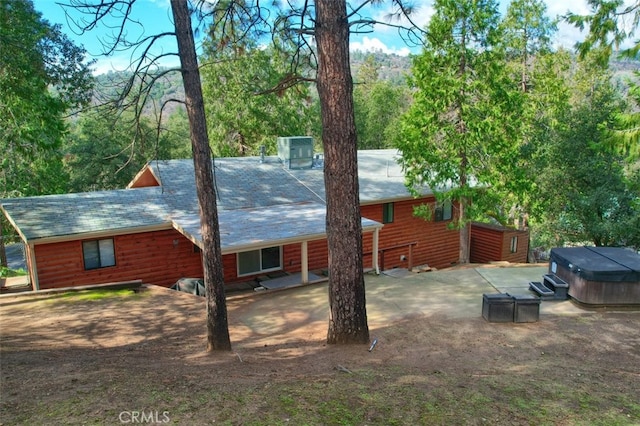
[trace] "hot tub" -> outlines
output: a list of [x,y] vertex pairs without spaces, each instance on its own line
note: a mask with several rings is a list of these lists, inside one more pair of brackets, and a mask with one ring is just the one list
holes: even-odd
[[573,247],[569,248],[555,248],[551,250],[549,268],[549,272],[555,274],[569,284],[568,294],[579,303],[597,306],[615,306],[620,305],[627,306],[640,305],[640,255],[632,251],[623,248],[605,247]]

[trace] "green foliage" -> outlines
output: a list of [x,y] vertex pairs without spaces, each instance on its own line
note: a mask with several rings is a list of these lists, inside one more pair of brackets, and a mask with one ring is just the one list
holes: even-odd
[[551,51],[551,38],[556,30],[556,25],[547,18],[546,4],[538,0],[515,0],[510,3],[505,17],[501,24],[504,35],[502,43],[505,48],[507,57],[514,81],[518,81],[522,91],[527,92],[533,89],[535,84],[531,75],[538,61],[538,57]]
[[509,4],[506,15],[502,23],[502,25],[505,35],[504,40],[509,56],[520,59],[543,52],[548,52],[550,49],[551,38],[556,30],[556,24],[548,18],[546,4],[539,0],[514,0]]
[[[135,87],[147,91],[145,104],[140,106],[142,115],[150,117],[159,115],[159,106],[163,105],[163,117],[170,116],[179,111],[184,109],[184,105],[178,102],[169,102],[169,100],[184,100],[184,89],[180,72],[170,72],[165,68],[160,68],[155,72],[145,77],[148,83],[153,78],[153,86],[147,87],[141,81],[144,77],[133,78],[133,73],[129,71],[113,71],[95,76],[95,88],[93,96],[93,102],[99,105],[119,99],[128,86],[133,82],[132,91]],[[129,93],[129,100],[134,97],[136,93]],[[126,105],[130,103],[126,100],[119,105]]]
[[537,226],[536,239],[548,245],[563,245],[567,243],[588,243],[611,246],[637,246],[640,238],[640,211],[639,206],[640,194],[637,190],[637,176],[630,176],[626,173],[622,157],[609,149],[606,144],[608,136],[614,127],[616,113],[624,108],[619,95],[611,83],[609,74],[594,66],[593,62],[583,61],[572,76],[572,106],[559,115],[563,125],[558,127],[550,142],[544,148],[536,185],[544,198],[539,200],[540,212],[532,218]]
[[612,151],[624,156],[631,165],[640,159],[640,113],[637,111],[640,106],[640,72],[635,71],[634,74],[636,81],[630,81],[630,87],[627,96],[630,106],[629,108],[616,114],[615,119],[616,120],[615,127],[606,142],[609,147]]
[[160,137],[160,144],[164,147],[162,151],[159,155],[167,155],[164,157],[160,157],[160,159],[183,159],[192,157],[192,149],[190,141],[188,117],[184,108],[178,109],[166,119],[166,123],[162,127]]
[[12,277],[23,276],[27,275],[27,271],[21,268],[16,270],[8,268],[9,267],[4,266],[0,266],[0,278],[7,278]]
[[358,149],[371,149],[390,148],[393,143],[393,137],[398,131],[400,118],[410,103],[410,95],[406,86],[396,85],[387,80],[379,80],[379,71],[380,67],[373,54],[365,57],[364,61],[358,70],[356,84],[354,90],[354,108],[356,124],[358,135]]
[[559,51],[535,55],[535,65],[530,75],[531,86],[524,96],[523,113],[521,118],[522,142],[519,163],[525,173],[526,189],[522,202],[522,214],[529,217],[529,223],[537,223],[541,217],[546,217],[547,202],[555,196],[545,193],[541,188],[539,181],[547,176],[544,174],[550,160],[550,153],[557,141],[559,132],[563,131],[568,124],[566,120],[566,111],[570,109],[571,90],[569,84],[573,62],[569,52],[561,50]]
[[269,153],[276,153],[276,140],[278,136],[309,135],[315,127],[314,120],[320,119],[310,112],[312,105],[310,87],[301,81],[298,73],[288,67],[292,56],[301,52],[293,50],[293,46],[273,40],[269,46],[260,46],[250,34],[240,33],[241,24],[229,20],[225,25],[224,35],[221,27],[212,27],[204,46],[204,53],[201,59],[203,66],[201,70],[209,136],[214,154],[221,156],[256,155],[260,152],[260,146],[264,145]]
[[[590,53],[596,52],[598,62],[604,64],[608,62],[613,52],[618,50],[621,44],[629,38],[633,37],[640,21],[640,3],[636,0],[625,4],[625,0],[587,0],[592,12],[588,15],[578,15],[570,12],[564,17],[567,21],[582,30],[588,27],[588,33],[584,40],[576,44],[576,48],[583,60]],[[629,50],[637,52],[640,45],[637,43]]]
[[[88,63],[84,63],[84,50],[73,45],[61,31],[59,26],[52,26],[35,11],[32,2],[28,0],[0,1],[0,152],[0,198],[16,197],[65,192],[68,178],[62,166],[61,140],[66,128],[64,117],[68,110],[86,104],[91,93],[92,81]],[[0,244],[4,244],[6,237],[14,232],[7,221],[1,220]]]
[[177,156],[190,157],[190,145],[188,145],[188,124],[184,113],[175,113],[168,122],[167,129],[159,134],[157,126],[150,118],[141,117],[137,119],[131,113],[112,116],[95,110],[83,114],[72,126],[72,130],[68,135],[65,142],[65,168],[70,177],[68,190],[75,192],[124,188],[144,165],[150,160],[175,158]]
[[435,2],[435,13],[429,26],[426,46],[422,54],[414,59],[411,81],[415,87],[414,103],[402,120],[400,132],[396,145],[403,153],[401,162],[406,174],[408,187],[416,193],[420,192],[424,185],[440,190],[451,187],[448,196],[461,201],[461,209],[473,209],[458,218],[462,224],[492,206],[497,198],[513,192],[512,186],[519,181],[517,165],[518,144],[515,136],[519,123],[520,97],[507,77],[503,53],[498,45],[501,35],[498,26],[497,4],[491,1],[442,1]]
[[[588,15],[578,15],[570,13],[565,17],[568,22],[573,24],[581,30],[588,26],[588,33],[584,41],[577,43],[576,47],[582,59],[590,56],[602,65],[608,63],[614,53],[618,51],[622,43],[634,36],[640,22],[640,2],[636,0],[629,3],[622,0],[588,0],[592,12]],[[625,156],[632,163],[640,158],[640,115],[635,108],[629,111],[621,111],[617,116],[617,128],[611,132],[608,142],[610,149]],[[640,43],[637,39],[633,46],[623,51],[621,55],[634,60],[638,60],[640,49]],[[640,105],[640,98],[637,81],[633,81],[629,93],[629,103]],[[634,75],[639,76],[636,70]]]
[[0,168],[0,196],[22,196],[63,191],[64,175],[51,174],[60,171],[61,154],[58,149],[65,129],[63,115],[70,109],[86,103],[91,93],[92,81],[88,64],[84,62],[84,50],[73,45],[61,31],[59,26],[52,26],[35,11],[31,2],[26,0],[0,2],[0,38],[2,45],[0,52],[0,149],[3,153]]
[[487,214],[500,222],[521,226],[536,208],[538,194],[534,186],[538,165],[539,156],[549,139],[549,135],[558,125],[557,114],[567,108],[568,96],[568,89],[564,80],[565,71],[571,66],[571,58],[563,51],[551,52],[550,40],[556,30],[555,24],[546,17],[546,6],[538,0],[518,0],[510,3],[505,17],[501,24],[504,35],[502,43],[506,53],[506,65],[512,87],[520,90],[522,105],[519,116],[511,118],[518,122],[518,133],[513,135],[518,139],[519,149],[518,155],[513,158],[515,167],[511,179],[513,193],[496,198],[494,211]]

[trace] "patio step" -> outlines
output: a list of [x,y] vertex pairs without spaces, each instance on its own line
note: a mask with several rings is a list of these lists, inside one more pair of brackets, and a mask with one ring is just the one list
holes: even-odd
[[554,295],[554,291],[543,284],[543,282],[537,282],[533,281],[529,283],[529,289],[537,295],[543,300],[554,300],[555,296]]
[[545,274],[543,277],[543,284],[554,292],[554,300],[568,300],[568,293],[569,284],[554,274]]

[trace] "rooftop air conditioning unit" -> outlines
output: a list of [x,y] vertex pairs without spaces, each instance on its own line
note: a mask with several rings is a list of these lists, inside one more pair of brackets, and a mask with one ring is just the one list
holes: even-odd
[[306,136],[294,136],[292,137],[278,137],[277,142],[277,146],[278,156],[285,166],[291,169],[309,169],[313,167],[313,138]]

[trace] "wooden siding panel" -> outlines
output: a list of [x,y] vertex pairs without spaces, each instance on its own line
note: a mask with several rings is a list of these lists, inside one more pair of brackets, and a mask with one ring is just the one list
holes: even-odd
[[[113,236],[116,258],[116,266],[85,271],[82,254],[82,241],[76,241],[37,245],[35,249],[37,258],[38,277],[41,289],[81,285],[85,285],[141,279],[145,283],[170,286],[181,277],[203,277],[201,253],[194,253],[192,243],[176,230],[163,231]],[[448,267],[458,261],[459,240],[457,231],[448,229],[449,221],[441,222],[427,221],[413,216],[413,205],[419,202],[435,202],[432,197],[425,200],[394,202],[394,221],[384,225],[380,232],[379,249],[384,251],[384,268],[389,269],[396,267],[408,268],[409,250],[407,243],[415,243],[412,250],[413,266],[426,264],[438,268]],[[327,239],[308,242],[308,259],[310,272],[326,269],[328,265],[328,252]],[[283,269],[289,273],[301,272],[301,242],[283,247]],[[263,274],[237,277],[237,254],[223,255],[224,283],[247,282]],[[363,234],[364,268],[372,267],[373,232]],[[362,206],[362,216],[382,223],[383,204]],[[399,245],[403,247],[390,248]]]
[[[309,271],[316,270],[320,270],[326,268],[328,255],[327,244],[326,240],[317,240],[308,242],[307,250],[308,256],[308,265]],[[235,253],[223,256],[224,279],[226,284],[251,281],[265,274],[263,273],[237,277],[237,256]],[[284,246],[282,255],[283,259],[283,271],[290,273],[297,273],[301,271],[301,243],[297,243]]]
[[[471,250],[470,261],[474,263],[485,263],[497,261],[505,261],[517,263],[525,263],[527,259],[529,240],[528,231],[524,231],[481,224],[471,224]],[[515,253],[511,253],[511,239],[516,236],[518,237],[517,249]]]
[[237,281],[237,261],[236,263],[237,256],[234,252],[233,254],[227,254],[222,256],[224,282],[227,283]]
[[[327,239],[319,240],[309,241],[307,247],[308,267],[309,271],[325,269],[327,266],[328,252]],[[301,271],[302,267],[302,243],[284,246],[284,259],[283,266],[286,271],[290,273],[296,273]]]
[[308,247],[308,252],[309,270],[317,270],[326,269],[328,266],[328,243],[326,239],[320,240],[309,242]]
[[[396,267],[404,268],[408,267],[409,247],[405,244],[415,242],[412,250],[413,266],[428,264],[433,267],[440,268],[448,267],[458,262],[459,240],[459,232],[448,228],[450,221],[444,221],[436,222],[432,220],[428,221],[413,215],[413,206],[422,203],[435,203],[434,197],[422,198],[424,199],[403,201],[394,203],[394,219],[392,223],[386,223],[380,232],[379,249],[384,251],[384,269],[390,269]],[[382,223],[383,204],[374,204],[361,207],[362,216]],[[364,253],[370,254],[371,250],[371,239],[365,237],[364,246]],[[368,254],[369,261],[365,260],[365,266],[370,265],[370,258]],[[399,245],[406,245],[403,247],[389,249]],[[406,260],[402,261],[400,256],[405,256]],[[382,259],[380,261],[382,267]]]
[[151,171],[150,167],[147,166],[143,171],[136,176],[130,185],[131,188],[154,187],[161,185],[159,183]]
[[291,273],[297,272],[301,271],[302,267],[301,262],[301,257],[302,243],[283,246],[283,253],[282,255],[283,259],[283,269]]
[[487,228],[471,225],[470,261],[473,263],[487,263],[493,261],[498,261],[502,260],[503,244],[503,236],[502,232]]
[[[502,259],[500,260],[516,263],[527,263],[529,241],[528,240],[529,236],[527,231],[512,230],[508,230],[503,233]],[[517,243],[516,252],[512,253],[511,250],[511,241],[513,237],[517,237]]]
[[170,286],[181,277],[202,277],[202,263],[200,254],[194,252],[192,243],[178,232],[173,230],[160,231],[117,236],[113,236],[116,261],[116,266],[84,271],[82,251],[82,241],[75,241],[36,245],[37,267],[39,283],[41,289],[124,281],[139,279],[146,283],[166,286]]

